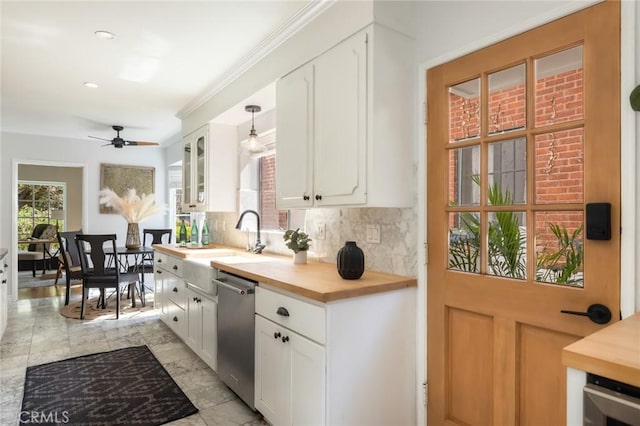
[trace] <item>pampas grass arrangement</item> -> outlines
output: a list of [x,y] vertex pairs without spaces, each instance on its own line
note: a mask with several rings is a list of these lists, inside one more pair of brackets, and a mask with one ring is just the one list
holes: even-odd
[[136,189],[132,188],[127,189],[126,193],[121,197],[108,187],[106,187],[99,191],[99,203],[111,208],[117,213],[121,215],[126,219],[128,223],[138,223],[156,214],[166,212],[166,205],[155,204],[155,198],[154,193],[138,195]]

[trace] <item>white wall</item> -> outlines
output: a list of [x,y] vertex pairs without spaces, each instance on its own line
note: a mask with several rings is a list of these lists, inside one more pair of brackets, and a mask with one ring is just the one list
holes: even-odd
[[[99,214],[98,194],[100,183],[100,163],[107,163],[156,167],[156,203],[166,203],[167,191],[166,184],[165,149],[152,147],[128,147],[121,149],[110,147],[101,147],[99,143],[86,140],[73,140],[22,134],[2,133],[2,143],[0,147],[0,193],[4,194],[0,209],[0,247],[5,247],[9,249],[10,274],[9,281],[12,285],[9,289],[14,299],[17,293],[17,282],[14,278],[17,264],[15,256],[12,252],[17,244],[13,218],[17,209],[15,182],[17,175],[17,163],[79,167],[84,167],[86,180],[83,184],[83,200],[85,208],[82,227],[85,232],[96,233],[116,233],[118,241],[124,244],[126,233],[126,220],[119,215]],[[166,216],[158,215],[144,222],[141,227],[164,227],[169,223]]]

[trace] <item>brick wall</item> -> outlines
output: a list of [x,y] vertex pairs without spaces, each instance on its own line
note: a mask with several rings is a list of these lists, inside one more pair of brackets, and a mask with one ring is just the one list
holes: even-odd
[[[583,130],[579,128],[550,134],[542,134],[535,137],[535,141],[529,141],[535,144],[535,156],[536,204],[567,203],[583,203],[584,168],[583,163]],[[535,86],[535,124],[539,126],[579,119],[583,117],[583,73],[581,68],[538,79]],[[493,133],[525,126],[525,85],[519,85],[507,89],[493,92],[488,101],[488,132]],[[479,135],[480,106],[478,97],[468,99],[451,92],[450,97],[450,141],[462,140]],[[565,225],[570,233],[583,223],[583,212],[543,212],[536,214],[535,220],[537,244],[555,249],[555,239],[548,227],[548,222]],[[449,159],[449,185],[448,190],[450,202],[457,200],[456,170],[457,162],[456,150],[452,150]]]
[[277,211],[276,206],[275,179],[275,154],[260,158],[261,186],[261,196],[260,203],[261,225],[261,229],[286,229],[288,224],[287,211]]

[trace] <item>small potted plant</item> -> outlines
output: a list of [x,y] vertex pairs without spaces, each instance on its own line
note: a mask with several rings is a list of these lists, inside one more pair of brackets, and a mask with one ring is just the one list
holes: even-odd
[[298,227],[296,230],[287,230],[284,235],[283,238],[287,247],[294,252],[294,264],[303,264],[307,262],[307,250],[309,249],[311,240],[308,234],[301,232]]

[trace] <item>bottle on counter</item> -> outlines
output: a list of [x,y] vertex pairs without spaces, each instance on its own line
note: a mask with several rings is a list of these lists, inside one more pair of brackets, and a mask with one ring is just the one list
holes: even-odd
[[197,224],[194,220],[191,227],[191,237],[190,239],[191,245],[198,245],[198,231]]
[[183,219],[180,226],[178,240],[180,246],[186,246],[187,240],[187,234],[186,227],[184,219]]
[[202,245],[206,246],[210,244],[210,235],[208,227],[207,220],[205,219],[203,223],[202,232],[202,237],[201,239]]

